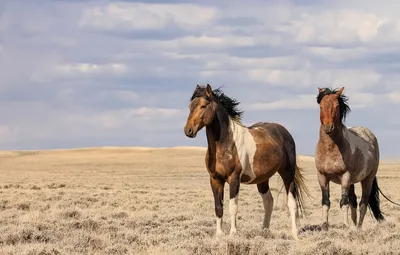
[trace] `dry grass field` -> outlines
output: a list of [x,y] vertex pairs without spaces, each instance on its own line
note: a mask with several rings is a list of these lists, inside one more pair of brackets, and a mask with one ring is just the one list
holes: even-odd
[[[255,185],[241,185],[238,219],[239,236],[233,237],[226,236],[217,241],[214,237],[215,225],[213,198],[204,164],[204,150],[183,148],[157,149],[135,148],[96,148],[91,149],[20,152],[0,152],[0,254],[193,254],[400,254],[400,208],[390,203],[381,196],[381,205],[387,219],[385,223],[377,224],[368,211],[362,232],[342,227],[339,207],[340,189],[339,185],[331,185],[331,205],[330,218],[331,228],[327,231],[301,233],[298,242],[291,240],[290,223],[282,194],[277,199],[279,181],[275,176],[271,181],[272,190],[275,200],[275,206],[272,216],[270,232],[261,230],[263,215],[262,201]],[[306,201],[306,218],[301,220],[301,225],[317,224],[321,221],[320,193],[316,178],[316,172],[312,158],[299,157],[299,165],[304,168],[308,187],[314,197]],[[383,161],[378,172],[378,182],[384,193],[396,201],[400,201],[400,162]],[[229,232],[228,189],[226,185],[224,231]],[[360,196],[360,185],[356,184],[356,193]]]

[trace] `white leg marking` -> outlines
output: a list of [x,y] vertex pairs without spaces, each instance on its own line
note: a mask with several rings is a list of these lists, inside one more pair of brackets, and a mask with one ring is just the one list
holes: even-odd
[[350,226],[349,225],[348,220],[348,213],[349,205],[343,205],[341,209],[342,211],[343,221],[346,227]]
[[329,207],[327,205],[323,205],[323,211],[322,209],[323,213],[323,221],[324,223],[328,223],[328,221]]
[[218,218],[217,216],[216,223],[216,235],[217,237],[225,235],[224,234],[222,228],[222,218]]
[[264,194],[261,194],[263,201],[264,210],[265,212],[263,224],[263,228],[269,229],[270,225],[271,216],[273,209],[273,204],[274,200],[270,191],[269,189],[268,192]]
[[292,193],[290,191],[288,194],[288,207],[290,214],[292,229],[292,233],[295,240],[298,240],[297,233],[297,216],[296,218],[297,205],[294,197]]
[[230,199],[229,204],[229,211],[231,219],[231,226],[230,233],[231,235],[236,233],[237,231],[237,225],[236,220],[238,209],[238,193],[235,198]]

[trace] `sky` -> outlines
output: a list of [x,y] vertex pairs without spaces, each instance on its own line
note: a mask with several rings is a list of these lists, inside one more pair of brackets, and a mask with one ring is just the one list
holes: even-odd
[[182,0],[134,1],[38,0],[33,1],[13,0],[0,0],[0,150],[47,149],[104,146],[145,146],[158,147],[181,146],[207,146],[204,129],[195,139],[185,137],[183,130],[189,110],[188,106],[190,97],[197,84],[209,84],[215,88],[222,86],[225,93],[241,102],[240,107],[244,111],[243,122],[247,126],[260,121],[280,123],[286,127],[295,138],[298,154],[313,155],[319,136],[319,107],[316,101],[318,87],[344,88],[352,111],[345,122],[347,126],[364,126],[372,130],[378,138],[382,158],[400,157],[400,85],[400,16],[396,13],[400,6],[400,1],[344,0],[331,1],[323,0],[276,1],[266,0],[240,1],[188,1]]

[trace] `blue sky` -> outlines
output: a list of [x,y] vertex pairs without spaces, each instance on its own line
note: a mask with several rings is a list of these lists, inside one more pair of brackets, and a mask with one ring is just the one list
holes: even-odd
[[316,102],[317,87],[344,87],[352,110],[346,122],[348,126],[364,125],[377,135],[383,159],[400,155],[400,119],[397,114],[400,109],[400,19],[396,12],[400,7],[399,1],[315,1],[311,0],[291,1],[142,1],[85,1],[61,0],[17,1],[0,0],[0,149],[44,149],[95,146],[153,146],[160,147],[186,145],[206,146],[205,132],[193,139],[185,137],[183,129],[188,112],[189,98],[196,85],[209,83],[215,87],[223,85],[225,93],[241,101],[241,108],[245,111],[243,123],[247,125],[260,121],[277,122],[286,126],[296,140],[298,153],[313,155],[318,138],[319,120],[319,108]]

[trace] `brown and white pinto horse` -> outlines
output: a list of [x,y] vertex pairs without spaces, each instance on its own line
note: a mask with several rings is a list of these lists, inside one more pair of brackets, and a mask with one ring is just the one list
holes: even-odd
[[354,187],[355,183],[361,182],[362,192],[358,225],[361,229],[367,208],[369,206],[376,220],[379,221],[385,220],[380,210],[379,189],[376,176],[379,164],[379,149],[377,140],[374,134],[368,129],[364,127],[359,127],[347,128],[343,123],[350,109],[347,103],[347,98],[343,93],[344,87],[339,90],[324,89],[318,88],[319,92],[317,97],[317,101],[320,106],[320,123],[319,139],[316,149],[315,162],[320,186],[322,193],[323,219],[323,224],[324,228],[328,228],[328,214],[330,206],[330,190],[329,185],[330,181],[341,185],[342,189],[342,197],[340,202],[340,206],[342,210],[344,224],[349,227],[348,218],[349,203],[351,210],[351,218],[354,224],[357,225],[357,199]]
[[238,209],[238,197],[240,184],[256,184],[262,198],[265,212],[263,224],[263,228],[269,228],[273,205],[273,199],[269,186],[269,180],[277,171],[282,177],[288,199],[287,205],[290,213],[293,237],[297,240],[297,233],[298,209],[302,210],[302,202],[303,192],[307,192],[302,174],[296,164],[296,156],[295,143],[290,133],[281,124],[260,122],[248,127],[243,126],[240,121],[242,112],[237,109],[239,103],[235,100],[228,97],[218,89],[213,90],[210,85],[204,86],[197,85],[191,98],[189,115],[184,130],[186,136],[193,138],[205,126],[208,144],[208,148],[205,159],[206,166],[210,176],[211,187],[214,197],[216,218],[216,236],[223,235],[222,226],[224,189],[225,182],[229,184],[230,199],[229,208],[231,223],[230,234],[236,233],[237,229],[236,221]]

